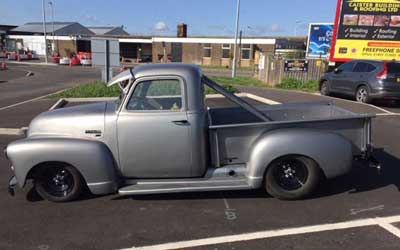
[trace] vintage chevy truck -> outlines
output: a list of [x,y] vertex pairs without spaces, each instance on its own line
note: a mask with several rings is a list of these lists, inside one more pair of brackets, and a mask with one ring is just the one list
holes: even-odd
[[[4,151],[11,162],[14,175],[9,182],[9,190],[12,194],[16,185],[23,189],[28,179],[32,179],[36,190],[43,198],[57,202],[69,201],[78,198],[86,186],[94,194],[117,193],[121,195],[227,190],[240,190],[264,188],[273,196],[282,199],[301,199],[313,193],[323,178],[332,178],[348,173],[355,159],[369,160],[371,151],[371,116],[356,114],[336,106],[329,102],[279,105],[262,105],[255,107],[231,93],[205,76],[198,66],[179,64],[149,64],[125,71],[113,78],[108,85],[118,84],[121,89],[121,96],[115,102],[105,102],[59,109],[40,114],[31,122],[26,138],[10,143]],[[204,90],[206,86],[218,92],[237,105],[231,108],[210,108],[206,106]]]

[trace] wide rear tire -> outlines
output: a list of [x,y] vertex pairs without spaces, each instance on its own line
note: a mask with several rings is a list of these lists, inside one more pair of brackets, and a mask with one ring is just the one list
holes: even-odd
[[69,165],[65,164],[56,164],[54,165],[47,165],[40,168],[36,174],[34,178],[34,186],[37,193],[43,198],[49,201],[56,202],[64,202],[71,201],[76,199],[80,196],[84,189],[85,185],[83,178],[79,172],[73,167]]
[[321,173],[320,169],[314,160],[303,156],[290,155],[282,157],[276,160],[269,166],[265,175],[265,187],[267,192],[274,197],[285,200],[295,200],[307,198],[315,191],[321,179]]

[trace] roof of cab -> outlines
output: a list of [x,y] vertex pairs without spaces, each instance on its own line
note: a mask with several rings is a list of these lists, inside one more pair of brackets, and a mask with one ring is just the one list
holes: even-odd
[[135,67],[132,71],[133,76],[137,79],[138,78],[146,76],[156,76],[167,75],[184,76],[182,77],[188,76],[192,76],[200,77],[202,74],[201,70],[199,66],[190,64],[174,63],[163,63],[161,64],[148,64],[142,65]]

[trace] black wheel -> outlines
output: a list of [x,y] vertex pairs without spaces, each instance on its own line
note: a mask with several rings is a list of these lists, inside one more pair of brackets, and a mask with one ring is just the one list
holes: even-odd
[[371,98],[370,97],[368,88],[365,86],[361,86],[357,89],[356,93],[355,98],[357,102],[364,103],[369,103],[371,102]]
[[268,168],[265,177],[265,183],[266,191],[271,195],[279,199],[290,200],[294,200],[306,198],[314,192],[321,179],[321,172],[317,164],[311,159],[301,156],[286,156],[280,158],[272,163]]
[[69,165],[58,164],[54,165],[48,165],[41,168],[38,172],[34,178],[34,185],[37,192],[41,197],[47,200],[55,202],[65,202],[73,200],[78,198],[82,192],[84,188],[84,182],[82,177],[78,171],[73,167]]
[[321,95],[325,96],[329,96],[330,94],[329,85],[328,81],[323,81],[320,86],[320,91]]

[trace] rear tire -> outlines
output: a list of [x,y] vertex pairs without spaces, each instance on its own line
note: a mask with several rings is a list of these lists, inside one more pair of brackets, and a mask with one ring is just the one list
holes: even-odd
[[320,94],[324,96],[329,96],[330,94],[329,85],[328,81],[323,81],[320,86]]
[[34,186],[37,193],[43,198],[49,201],[56,202],[64,202],[71,201],[76,199],[80,196],[84,189],[85,185],[83,178],[79,172],[73,167],[69,165],[63,164],[57,164],[53,165],[47,165],[40,168],[34,178]]
[[369,103],[371,102],[370,93],[369,95],[369,90],[364,84],[357,89],[355,96],[356,101],[360,103]]
[[314,160],[303,156],[290,155],[282,157],[274,161],[268,168],[265,177],[265,187],[267,192],[274,197],[284,200],[295,200],[307,198],[309,196],[314,192],[320,182],[322,175],[320,169]]

